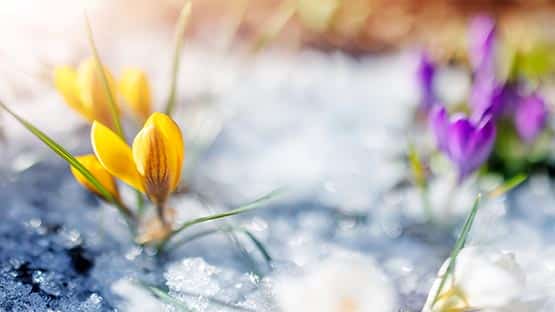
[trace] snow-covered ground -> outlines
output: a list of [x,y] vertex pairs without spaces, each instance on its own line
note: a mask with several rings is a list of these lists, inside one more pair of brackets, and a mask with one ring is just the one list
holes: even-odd
[[[5,156],[1,166],[0,203],[0,311],[106,311],[117,309],[125,311],[179,311],[175,306],[164,304],[135,283],[142,281],[168,288],[170,294],[193,311],[420,311],[437,272],[452,248],[458,228],[426,225],[416,190],[401,186],[409,171],[402,157],[415,131],[411,126],[416,93],[412,82],[413,60],[411,53],[355,59],[340,53],[326,54],[308,51],[295,54],[268,52],[250,59],[238,54],[225,54],[209,48],[189,44],[183,57],[180,87],[180,109],[174,117],[184,130],[193,194],[176,196],[171,203],[181,220],[237,206],[279,187],[288,187],[287,195],[262,209],[218,223],[246,227],[265,245],[273,260],[269,265],[246,236],[210,235],[181,246],[160,259],[130,243],[129,236],[113,208],[101,204],[74,182],[66,166],[12,119],[2,116],[5,141],[0,148]],[[508,196],[485,202],[478,215],[471,242],[493,250],[512,251],[527,276],[522,296],[546,301],[542,311],[553,311],[555,249],[550,239],[555,228],[555,195],[550,179],[537,175]],[[22,95],[9,88],[0,89],[7,104],[74,152],[90,152],[87,126],[66,106],[47,81],[15,75],[13,80],[28,88]],[[104,60],[116,74],[127,64],[142,67],[149,72],[158,105],[162,104],[168,80],[167,38],[154,33],[120,42],[103,51]],[[455,191],[448,207],[454,214],[450,221],[461,223],[477,191],[471,182]],[[451,180],[439,178],[431,188],[433,207],[439,216],[446,207]],[[456,97],[465,82],[456,75],[445,74],[441,83],[447,94]],[[216,224],[191,228],[184,236],[191,236]],[[202,153],[196,153],[206,141],[210,143]],[[243,251],[233,240],[239,238]],[[129,125],[128,133],[137,130]]]

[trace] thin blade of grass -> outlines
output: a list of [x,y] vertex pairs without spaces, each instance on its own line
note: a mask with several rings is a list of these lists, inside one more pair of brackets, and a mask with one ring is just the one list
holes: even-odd
[[161,300],[166,303],[174,307],[181,312],[191,312],[192,310],[188,308],[185,304],[173,297],[166,291],[158,287],[141,282],[136,283],[142,287]]
[[236,209],[199,218],[188,221],[184,223],[171,233],[165,241],[160,245],[158,249],[161,250],[168,241],[174,236],[178,234],[184,230],[196,224],[212,221],[228,217],[247,212],[254,209],[261,207],[269,201],[276,198],[284,193],[284,189],[277,189],[255,200]]
[[113,91],[110,87],[106,73],[95,43],[91,26],[87,15],[85,13],[85,21],[87,33],[88,41],[98,70],[98,74],[101,80],[105,93],[106,97],[108,100],[113,121],[116,128],[115,130],[120,137],[125,140],[124,132],[122,127],[118,109],[115,99]]
[[250,239],[260,252],[267,263],[270,267],[273,260],[268,251],[262,242],[251,232],[245,229],[243,229],[243,231],[248,238]]
[[257,36],[251,49],[251,53],[257,53],[262,49],[270,42],[280,33],[287,23],[294,15],[297,9],[297,0],[286,0],[277,8],[276,12],[268,21]]
[[139,191],[136,192],[136,197],[137,213],[140,218],[145,212],[145,202],[143,194]]
[[[87,15],[85,14],[86,27],[89,44],[98,69],[98,73],[101,79],[106,97],[107,97],[110,107],[110,111],[114,124],[116,128],[116,132],[124,141],[126,140],[124,131],[122,126],[118,108],[115,99],[113,91],[115,90],[111,90],[107,75],[96,46],[90,22]],[[144,205],[143,196],[140,191],[136,190],[136,195],[138,200],[137,205],[137,210],[140,216],[143,212]]]
[[81,173],[101,194],[107,201],[115,204],[126,220],[130,219],[134,219],[132,212],[120,202],[114,198],[110,192],[97,180],[91,172],[87,169],[70,153],[68,151],[29,122],[18,115],[7,107],[4,103],[0,101],[0,106],[47,146],[69,164]]
[[228,231],[230,232],[225,232],[226,238],[234,245],[236,250],[238,251],[242,258],[246,261],[249,268],[250,272],[259,277],[263,275],[257,264],[257,262],[251,254],[247,250],[238,237],[234,231]]
[[235,39],[246,14],[250,0],[237,0],[233,10],[231,19],[227,26],[228,30],[224,38],[225,46],[228,50]]
[[214,304],[234,310],[238,311],[249,312],[256,312],[256,311],[249,308],[242,307],[214,297],[201,295],[201,294],[184,291],[182,291],[182,293],[193,298],[197,298],[202,297]]
[[432,306],[438,301],[439,297],[448,277],[453,273],[455,267],[456,259],[461,249],[465,246],[468,236],[473,224],[476,215],[478,210],[482,195],[479,193],[475,200],[472,208],[464,224],[460,234],[454,246],[449,258],[449,263],[446,271],[442,277],[438,288],[434,296]]
[[[244,244],[236,234],[236,229],[231,223],[226,220],[222,220],[223,225],[219,228],[225,230],[221,232],[223,232],[229,242],[234,246],[237,251],[245,261],[249,268],[251,272],[258,276],[262,276],[263,271],[259,269],[258,263],[254,257],[248,252]],[[212,214],[213,212],[208,203],[204,203],[207,204],[207,208]],[[203,199],[200,200],[204,202],[208,199],[199,194]]]
[[508,192],[516,187],[522,183],[527,179],[527,175],[523,174],[519,174],[506,181],[501,185],[497,187],[493,190],[488,193],[487,196],[488,198],[493,199],[502,195]]
[[176,101],[177,97],[177,84],[179,69],[181,61],[181,56],[184,43],[184,38],[186,29],[191,13],[192,8],[192,4],[191,0],[187,0],[184,5],[181,11],[176,25],[175,32],[175,43],[174,52],[172,60],[172,66],[170,88],[166,105],[165,113],[171,116],[175,108]]
[[[145,289],[164,302],[173,306],[182,312],[189,312],[194,310],[189,308],[182,302],[170,295],[168,291],[156,286],[143,282],[138,282],[137,284]],[[188,292],[183,291],[182,293],[188,296],[195,298],[202,297],[215,304],[221,306],[233,309],[233,310],[249,312],[254,312],[254,310],[249,309],[234,305],[223,300],[199,294]]]
[[231,227],[225,226],[214,229],[209,229],[202,231],[196,233],[190,236],[184,238],[174,243],[168,248],[173,249],[198,239],[214,234],[231,231],[239,233],[244,233],[249,239],[253,243],[269,266],[271,267],[271,263],[273,260],[269,253],[267,249],[264,245],[253,233],[246,229],[241,227]]

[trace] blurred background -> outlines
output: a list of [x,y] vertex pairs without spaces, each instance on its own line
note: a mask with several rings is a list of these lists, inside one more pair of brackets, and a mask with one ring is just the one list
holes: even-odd
[[[354,54],[389,52],[416,45],[425,45],[433,49],[435,53],[448,59],[463,55],[465,34],[468,18],[479,13],[485,13],[496,18],[503,33],[513,40],[531,41],[539,36],[547,40],[553,40],[552,16],[555,6],[551,1],[534,0],[526,1],[427,1],[331,0],[302,0],[298,11],[272,40],[274,46],[294,49],[311,48],[329,51],[340,50]],[[83,11],[87,11],[94,23],[96,34],[112,40],[133,34],[148,33],[173,27],[182,4],[178,0],[152,1],[143,0],[133,1],[82,0],[76,1],[55,0],[47,4],[38,1],[27,0],[14,2],[4,2],[2,8],[2,39],[32,55],[47,57],[62,56],[56,55],[40,55],[45,50],[51,50],[62,45],[85,45],[82,35]],[[192,18],[193,26],[188,29],[188,36],[202,42],[220,42],[225,38],[236,43],[253,40],[267,24],[288,6],[287,1],[273,0],[250,1],[246,0],[205,0],[194,2],[195,12]],[[2,53],[9,55],[14,47]],[[59,42],[55,47],[51,42]]]

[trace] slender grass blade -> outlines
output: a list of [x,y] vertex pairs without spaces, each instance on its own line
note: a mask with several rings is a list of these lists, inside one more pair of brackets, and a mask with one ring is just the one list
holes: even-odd
[[267,263],[268,263],[269,266],[273,260],[269,253],[267,249],[261,241],[251,232],[245,229],[243,229],[243,231],[248,238],[250,239],[260,252]]
[[263,27],[259,34],[257,36],[251,49],[251,53],[256,53],[263,49],[269,43],[281,32],[289,20],[293,17],[296,12],[297,8],[297,0],[284,0],[275,13]]
[[196,224],[212,221],[244,213],[254,209],[259,208],[267,203],[271,200],[276,198],[284,193],[284,189],[277,189],[259,198],[236,209],[199,218],[188,221],[184,223],[176,229],[169,235],[167,239],[158,246],[158,250],[162,250],[167,242],[169,242],[170,239],[184,230]]
[[269,200],[273,199],[282,194],[282,190],[279,189],[259,198],[254,201],[244,205],[239,208],[221,213],[211,215],[194,219],[185,223],[175,230],[172,234],[173,235],[177,234],[183,230],[193,225],[223,218],[239,214],[258,208],[263,205],[267,203]]
[[138,282],[138,285],[142,287],[161,300],[165,303],[170,305],[177,309],[178,311],[183,312],[192,312],[192,310],[188,308],[185,304],[173,297],[166,291],[158,287],[141,282]]
[[525,174],[520,174],[510,179],[487,194],[487,197],[491,199],[498,197],[508,192],[516,187],[522,183],[528,178]]
[[453,273],[455,267],[456,259],[460,251],[465,245],[471,228],[478,210],[482,195],[479,193],[475,200],[472,208],[464,224],[460,234],[449,257],[449,263],[446,271],[441,280],[438,288],[435,294],[432,306],[437,302],[440,296],[442,290],[446,282],[448,277]]
[[64,148],[40,130],[8,108],[4,103],[0,101],[0,106],[47,146],[69,164],[81,173],[100,193],[107,201],[113,203],[127,220],[134,217],[130,210],[112,196],[110,192],[97,180],[91,172],[87,169],[70,153]]
[[176,26],[175,33],[175,44],[173,57],[172,62],[172,66],[170,88],[166,105],[165,113],[171,116],[175,108],[177,97],[177,84],[179,69],[181,61],[181,57],[184,43],[184,38],[186,29],[191,13],[192,8],[192,4],[191,0],[187,0],[184,5],[182,9]]
[[124,132],[122,127],[118,108],[116,103],[114,94],[114,90],[111,90],[105,70],[97,49],[94,39],[92,29],[87,15],[85,15],[85,21],[88,39],[89,44],[97,67],[99,76],[102,82],[106,97],[110,105],[110,112],[118,135],[125,140]]
[[243,227],[238,227],[225,226],[217,228],[201,231],[194,234],[186,237],[172,244],[167,248],[173,249],[191,242],[213,234],[217,234],[223,232],[228,232],[232,231],[237,233],[241,233],[245,234],[248,238],[258,250],[266,262],[270,266],[273,260],[270,254],[264,244],[251,232]]

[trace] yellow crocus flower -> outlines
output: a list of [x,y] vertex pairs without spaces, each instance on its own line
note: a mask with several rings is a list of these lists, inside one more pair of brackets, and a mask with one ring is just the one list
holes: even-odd
[[135,68],[128,68],[123,71],[122,76],[118,84],[119,90],[128,106],[141,122],[143,122],[148,118],[151,113],[151,96],[150,85],[146,75],[143,71]]
[[156,112],[151,115],[145,123],[143,128],[136,136],[131,147],[124,142],[122,138],[117,135],[111,130],[99,122],[93,122],[91,133],[91,140],[95,154],[104,168],[114,176],[138,190],[146,194],[157,207],[159,216],[165,223],[164,216],[165,204],[169,194],[175,190],[180,180],[184,157],[184,144],[181,132],[177,124],[167,115]]
[[[57,90],[62,96],[67,104],[90,122],[97,120],[113,129],[113,121],[110,109],[110,103],[101,77],[96,62],[92,57],[82,62],[77,69],[67,66],[57,67],[54,71],[54,83]],[[103,68],[107,77],[111,92],[115,93],[115,85],[113,76],[107,68]]]
[[[119,192],[115,180],[111,174],[103,167],[97,159],[95,155],[91,154],[79,156],[75,157],[86,169],[90,171],[93,176],[99,181],[102,186],[104,186],[116,200],[119,200]],[[105,199],[99,190],[86,179],[78,170],[71,166],[71,171],[77,181],[87,189],[100,197]]]

